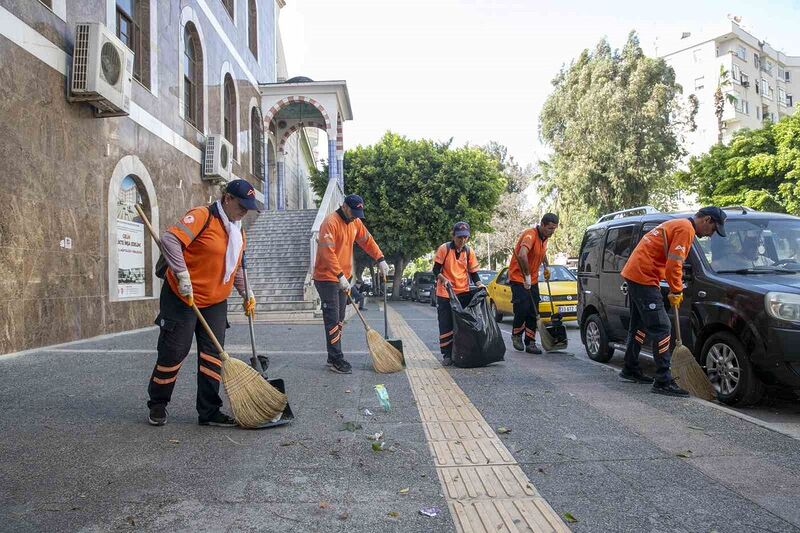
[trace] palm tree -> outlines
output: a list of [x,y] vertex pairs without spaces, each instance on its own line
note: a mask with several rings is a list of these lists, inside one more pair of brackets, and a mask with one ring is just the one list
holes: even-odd
[[723,89],[731,86],[729,72],[720,64],[719,76],[714,96],[714,102],[715,114],[717,118],[718,132],[718,144],[723,144],[723,133],[725,128],[725,124],[723,120],[724,108],[726,100],[731,105],[735,105],[737,100],[736,96],[731,93],[723,93]]

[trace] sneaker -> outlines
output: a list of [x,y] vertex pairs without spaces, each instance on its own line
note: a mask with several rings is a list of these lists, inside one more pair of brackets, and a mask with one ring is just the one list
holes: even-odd
[[654,383],[654,379],[642,373],[641,370],[631,371],[624,369],[619,373],[619,378],[624,381],[642,384],[650,384]]
[[352,368],[349,362],[348,362],[342,358],[330,362],[330,370],[337,373],[344,374],[352,374]]
[[685,390],[679,387],[673,379],[669,382],[664,383],[654,382],[652,387],[651,392],[658,394],[680,397],[688,397],[689,393]]
[[442,365],[445,367],[452,366],[453,364],[452,358],[449,356],[444,356],[442,361]]
[[167,418],[167,411],[165,405],[156,405],[151,407],[149,411],[148,420],[149,424],[156,426],[162,426],[166,424]]
[[369,310],[368,308],[364,307],[360,307],[359,310],[361,311],[365,311]]
[[524,351],[525,349],[521,335],[512,335],[512,344],[515,350],[520,351]]
[[231,417],[219,411],[217,411],[212,417],[206,420],[199,419],[199,425],[207,426],[226,427],[235,427],[238,425],[235,420]]
[[535,343],[534,341],[526,346],[525,351],[530,354],[542,354],[542,351]]

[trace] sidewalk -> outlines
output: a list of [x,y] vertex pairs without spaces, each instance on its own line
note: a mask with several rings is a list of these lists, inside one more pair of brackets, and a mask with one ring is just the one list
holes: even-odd
[[[443,470],[418,407],[426,402],[413,370],[380,376],[370,369],[362,325],[354,318],[345,326],[344,347],[355,370],[351,376],[336,375],[326,369],[322,326],[257,325],[257,338],[270,357],[270,376],[284,378],[296,420],[284,427],[259,431],[202,427],[196,425],[194,354],[181,371],[166,427],[156,428],[146,425],[146,385],[154,360],[155,330],[78,343],[16,357],[0,357],[3,405],[0,440],[0,520],[9,531],[141,530],[290,531],[455,531],[459,518],[450,514],[453,496],[439,481]],[[486,438],[499,441],[510,453],[502,465],[517,468],[541,497],[576,531],[800,531],[800,442],[712,409],[700,402],[651,395],[646,387],[619,382],[609,369],[568,355],[531,356],[514,352],[509,348],[505,362],[482,369],[439,369],[429,352],[421,363],[456,385],[453,403],[467,401],[488,427]],[[406,344],[438,353],[435,309],[416,303],[391,304],[406,323]],[[236,324],[228,332],[226,349],[243,359],[249,355],[248,327]],[[384,382],[389,392],[393,410],[383,414],[372,387]],[[383,431],[386,450],[374,452],[366,436]],[[367,315],[374,328],[383,331],[382,316],[373,302]],[[438,517],[422,516],[420,508],[438,507]],[[511,519],[506,530],[524,525]],[[497,435],[499,426],[512,431]]]

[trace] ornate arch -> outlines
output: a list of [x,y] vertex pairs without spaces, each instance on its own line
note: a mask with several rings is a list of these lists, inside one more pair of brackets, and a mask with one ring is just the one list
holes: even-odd
[[305,122],[298,123],[288,128],[283,134],[281,138],[278,143],[278,153],[283,152],[286,143],[293,133],[304,127],[315,127],[320,129],[324,129],[324,124],[312,121],[303,121]]
[[322,104],[321,104],[312,98],[304,96],[290,96],[280,100],[268,110],[264,117],[265,129],[268,129],[270,123],[280,110],[295,103],[307,103],[315,107],[321,114],[325,122],[325,129],[330,130],[332,126],[332,123],[329,115]]

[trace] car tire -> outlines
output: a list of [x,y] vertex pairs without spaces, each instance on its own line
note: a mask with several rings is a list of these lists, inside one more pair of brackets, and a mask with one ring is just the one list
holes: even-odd
[[[763,396],[765,389],[764,384],[755,374],[745,347],[737,337],[731,333],[723,331],[711,335],[703,345],[701,361],[710,377],[717,375],[721,372],[723,377],[712,380],[720,401],[729,405],[751,405],[758,402]],[[736,384],[730,383],[737,375]]]
[[584,322],[581,331],[581,338],[588,356],[591,360],[602,363],[608,362],[612,357],[614,353],[614,349],[610,346],[606,331],[600,316],[596,314],[591,314]]
[[504,317],[502,313],[498,312],[496,305],[494,301],[490,301],[490,311],[494,318],[497,323],[501,323],[502,322]]

